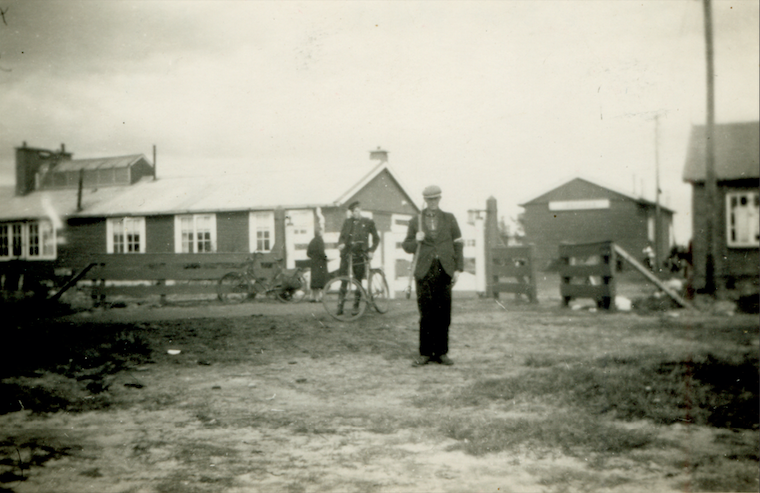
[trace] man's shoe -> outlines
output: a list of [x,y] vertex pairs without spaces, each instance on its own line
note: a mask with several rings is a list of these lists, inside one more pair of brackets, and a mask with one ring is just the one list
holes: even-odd
[[412,366],[417,367],[427,365],[431,360],[429,356],[420,356],[416,358],[412,361]]
[[443,365],[451,366],[455,363],[445,354],[438,357],[437,362]]
[[344,311],[342,306],[340,306],[337,308],[336,315],[340,316],[343,315]]

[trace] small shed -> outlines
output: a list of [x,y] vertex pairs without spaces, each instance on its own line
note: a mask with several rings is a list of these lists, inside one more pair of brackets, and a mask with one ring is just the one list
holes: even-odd
[[704,289],[706,285],[708,242],[706,234],[709,217],[717,218],[714,229],[717,239],[718,255],[723,260],[715,265],[720,267],[714,273],[715,286],[719,289],[748,289],[757,292],[760,256],[760,216],[759,212],[760,198],[758,191],[760,172],[760,124],[756,122],[748,122],[717,124],[714,128],[715,173],[716,178],[719,210],[715,211],[707,199],[706,182],[706,126],[696,125],[692,127],[687,155],[682,178],[692,185],[692,211],[693,225],[692,254],[693,272],[692,287],[696,290]]
[[[660,252],[660,260],[665,257],[672,243],[672,221],[674,212],[669,208],[660,206],[659,211],[656,203],[599,185],[586,178],[576,177],[532,199],[519,204],[525,210],[522,221],[525,233],[524,241],[535,245],[536,258],[539,268],[549,268],[557,258],[559,244],[564,243],[583,243],[613,241],[638,259],[647,247]],[[659,228],[657,219],[659,215]]]

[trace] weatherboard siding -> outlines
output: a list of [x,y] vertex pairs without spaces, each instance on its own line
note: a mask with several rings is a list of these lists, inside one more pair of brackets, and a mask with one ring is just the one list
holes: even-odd
[[223,252],[236,253],[238,252],[245,253],[249,252],[249,215],[248,211],[231,212],[217,213],[216,221],[217,229],[217,252]]

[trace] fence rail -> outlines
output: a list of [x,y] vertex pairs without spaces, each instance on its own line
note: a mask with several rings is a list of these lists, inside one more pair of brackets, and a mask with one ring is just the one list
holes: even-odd
[[[244,253],[211,253],[207,254],[142,254],[128,255],[106,254],[90,255],[82,258],[83,265],[94,265],[81,279],[92,281],[91,294],[95,305],[105,302],[107,296],[126,296],[140,298],[158,294],[163,301],[167,295],[190,295],[215,294],[218,280],[227,272],[243,269],[250,254]],[[278,260],[274,254],[265,254],[259,260],[256,270],[265,276],[275,272],[274,265]]]
[[[537,302],[536,271],[534,257],[534,245],[525,246],[492,247],[490,252],[491,266],[490,276],[493,282],[492,289],[495,298],[501,293],[513,293],[527,296],[531,302]],[[508,281],[504,278],[513,280]]]
[[583,244],[559,244],[559,259],[560,293],[565,307],[573,298],[591,298],[595,300],[600,308],[614,309],[614,300],[616,293],[615,270],[617,262],[613,241],[600,242]]

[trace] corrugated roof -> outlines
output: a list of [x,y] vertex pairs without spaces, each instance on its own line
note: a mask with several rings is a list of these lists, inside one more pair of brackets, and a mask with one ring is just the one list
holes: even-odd
[[84,216],[149,215],[155,214],[270,209],[278,207],[293,208],[340,205],[351,196],[347,192],[358,188],[386,169],[398,178],[386,163],[364,165],[323,167],[319,170],[312,166],[281,165],[253,170],[249,173],[219,174],[211,176],[161,177],[157,180],[147,177],[132,185],[83,190],[83,211],[76,213],[77,189],[34,192],[24,197],[14,197],[12,187],[0,199],[3,206],[0,212],[0,220],[9,220],[49,216],[51,207],[55,214]]
[[98,158],[85,159],[65,160],[60,162],[53,170],[57,172],[64,171],[77,171],[81,169],[100,169],[123,168],[128,167],[145,157],[141,154],[116,157]]
[[[717,180],[728,180],[760,178],[760,122],[743,122],[741,123],[719,124],[715,125],[715,172]],[[682,180],[690,182],[700,182],[706,180],[706,125],[693,125]]]

